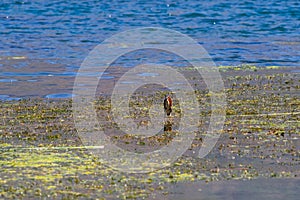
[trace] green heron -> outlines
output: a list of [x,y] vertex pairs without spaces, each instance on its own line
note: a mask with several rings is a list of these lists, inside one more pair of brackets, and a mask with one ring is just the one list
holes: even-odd
[[170,117],[170,115],[172,111],[172,107],[171,109],[172,105],[172,100],[170,96],[169,95],[165,97],[164,102],[164,109],[168,117],[169,115]]

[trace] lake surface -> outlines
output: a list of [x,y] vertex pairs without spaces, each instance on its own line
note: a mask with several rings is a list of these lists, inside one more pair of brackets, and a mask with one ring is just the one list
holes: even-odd
[[[300,2],[296,0],[284,1],[276,0],[264,1],[260,0],[248,1],[222,1],[218,0],[214,1],[206,0],[200,1],[188,0],[183,2],[163,1],[119,1],[105,2],[90,0],[77,1],[73,0],[55,0],[51,1],[37,0],[33,1],[29,0],[2,0],[0,4],[0,93],[4,99],[32,96],[43,96],[61,94],[69,95],[76,73],[84,59],[93,48],[108,38],[122,31],[144,27],[161,27],[178,31],[191,37],[204,47],[217,65],[230,65],[253,64],[259,66],[273,66],[300,67]],[[148,52],[143,51],[126,57],[116,63],[122,66],[132,66],[136,63],[150,61],[144,57],[152,58],[157,57]],[[178,61],[176,56],[160,54],[161,58],[154,61],[164,64],[175,65]],[[29,91],[27,93],[21,92],[25,90]]]

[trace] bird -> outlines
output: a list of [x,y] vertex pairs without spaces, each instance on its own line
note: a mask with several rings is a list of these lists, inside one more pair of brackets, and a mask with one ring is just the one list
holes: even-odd
[[171,116],[170,115],[172,111],[172,100],[170,96],[168,94],[166,97],[165,95],[164,104],[164,109],[167,115],[167,116]]

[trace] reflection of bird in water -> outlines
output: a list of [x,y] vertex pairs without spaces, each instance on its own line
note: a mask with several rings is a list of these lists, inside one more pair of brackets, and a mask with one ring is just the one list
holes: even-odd
[[164,102],[164,109],[167,115],[167,116],[171,116],[170,115],[172,111],[172,100],[170,96],[169,95],[165,97]]
[[172,131],[172,125],[173,125],[171,121],[169,120],[167,120],[164,125],[164,131],[168,131],[166,132],[170,131],[168,132]]

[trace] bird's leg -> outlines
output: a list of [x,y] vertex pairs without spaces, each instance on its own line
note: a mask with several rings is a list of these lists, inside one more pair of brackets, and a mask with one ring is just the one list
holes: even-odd
[[164,124],[164,131],[172,131],[172,127],[173,123],[169,120],[166,120]]

